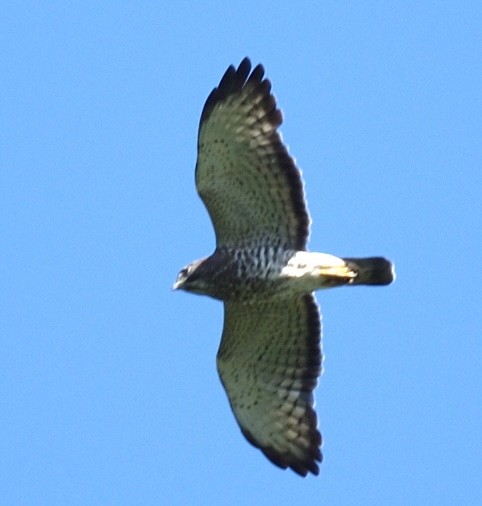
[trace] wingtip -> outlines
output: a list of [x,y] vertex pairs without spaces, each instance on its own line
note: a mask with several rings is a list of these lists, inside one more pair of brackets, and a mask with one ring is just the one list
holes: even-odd
[[[271,446],[262,446],[247,429],[240,427],[242,433],[248,442],[256,448],[260,449],[268,460],[277,467],[285,470],[290,469],[298,475],[304,477],[310,474],[318,477],[320,470],[319,465],[323,460],[323,456],[321,451],[322,439],[320,432],[316,428],[315,434],[309,447],[304,449],[304,456],[297,455],[291,452],[277,450]],[[298,452],[301,449],[297,448]]]

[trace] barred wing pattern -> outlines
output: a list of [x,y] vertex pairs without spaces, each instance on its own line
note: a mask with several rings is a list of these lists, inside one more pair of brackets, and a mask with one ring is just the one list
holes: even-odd
[[243,433],[252,444],[260,449],[273,463],[282,468],[290,468],[302,476],[308,473],[318,474],[319,468],[317,462],[321,462],[321,436],[318,431],[313,394],[321,369],[322,357],[320,343],[320,315],[313,294],[296,297],[256,300],[249,304],[238,302],[225,302],[225,313],[223,335],[217,358],[218,370],[233,411]]
[[218,85],[208,97],[201,116],[198,140],[198,156],[196,170],[196,187],[209,212],[216,234],[217,246],[237,247],[262,241],[290,249],[305,250],[310,221],[305,202],[301,175],[283,143],[277,129],[282,122],[282,116],[271,93],[271,82],[264,78],[264,69],[260,64],[251,72],[250,62],[246,57],[237,68],[229,67]]

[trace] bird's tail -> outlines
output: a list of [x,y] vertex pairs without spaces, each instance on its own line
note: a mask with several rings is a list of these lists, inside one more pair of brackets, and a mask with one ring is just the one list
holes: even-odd
[[343,258],[343,259],[351,270],[356,273],[356,277],[351,280],[349,284],[358,285],[386,285],[392,283],[395,278],[395,274],[394,265],[389,261],[382,257],[373,257],[369,258]]

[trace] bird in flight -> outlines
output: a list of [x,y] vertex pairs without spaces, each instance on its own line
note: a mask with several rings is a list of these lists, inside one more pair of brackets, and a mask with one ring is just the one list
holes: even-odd
[[278,129],[282,122],[282,115],[271,92],[271,82],[264,77],[264,66],[258,65],[251,71],[251,61],[245,57],[237,68],[229,66],[218,85],[207,98],[201,115],[198,137],[198,152],[195,176],[197,190],[207,209],[215,231],[216,247],[211,256],[195,261],[180,271],[173,288],[213,297],[224,303],[224,325],[217,360],[217,369],[240,429],[249,442],[261,450],[272,463],[284,469],[290,468],[301,476],[319,473],[322,439],[317,427],[313,392],[322,369],[321,328],[319,311],[314,294],[315,290],[340,286],[367,285],[387,285],[394,280],[394,265],[383,257],[363,258],[343,258],[307,250],[310,223],[301,174],[283,142]]

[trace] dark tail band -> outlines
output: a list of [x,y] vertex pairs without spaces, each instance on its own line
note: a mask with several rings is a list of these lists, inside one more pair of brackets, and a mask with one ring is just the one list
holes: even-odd
[[382,257],[373,257],[369,258],[345,258],[343,259],[353,271],[357,273],[357,277],[352,280],[351,284],[374,285],[386,285],[392,283],[395,278],[395,274],[394,265],[386,259]]

